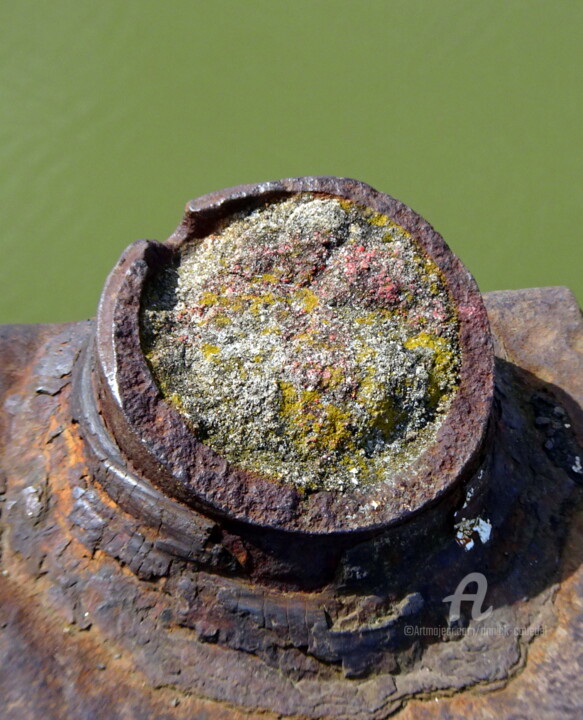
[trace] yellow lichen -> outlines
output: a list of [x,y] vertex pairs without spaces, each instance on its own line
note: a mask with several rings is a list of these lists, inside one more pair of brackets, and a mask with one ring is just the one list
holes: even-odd
[[220,313],[211,320],[218,327],[225,327],[231,323],[230,319],[225,313]]
[[201,344],[201,351],[203,355],[206,360],[211,360],[216,355],[220,353],[220,349],[216,346],[208,344]]
[[391,222],[389,218],[385,215],[374,211],[370,211],[372,212],[367,217],[368,222],[372,225],[382,227],[387,226]]
[[323,385],[329,389],[333,389],[341,385],[344,380],[344,373],[342,369],[338,367],[328,367],[327,370],[329,376],[323,380]]
[[351,421],[350,413],[342,410],[332,403],[320,404],[322,394],[316,390],[302,390],[298,392],[292,384],[281,380],[280,387],[282,398],[281,415],[289,423],[294,435],[295,444],[301,449],[308,449],[312,445],[323,450],[336,450],[350,438],[350,433],[349,429]]
[[447,385],[446,380],[451,380],[453,376],[453,369],[455,365],[455,355],[446,339],[429,333],[425,331],[421,331],[418,335],[405,341],[404,345],[407,349],[424,348],[433,353],[432,362],[432,366],[428,390],[430,403],[431,407],[436,407],[444,394],[443,388]]
[[367,345],[363,343],[356,355],[356,359],[359,364],[363,365],[371,361],[375,358],[377,354],[375,350]]
[[297,344],[304,345],[308,344],[311,345],[315,344],[313,335],[309,332],[304,332],[293,336],[293,342]]
[[331,404],[325,404],[323,408],[325,416],[317,436],[317,445],[323,449],[330,450],[337,450],[347,442],[351,436],[350,429],[351,421],[351,417],[349,412],[344,411],[335,405]]
[[313,292],[306,288],[302,288],[294,294],[294,298],[298,300],[302,305],[305,312],[311,312],[317,305],[318,307],[320,301],[318,296]]
[[199,303],[204,307],[210,307],[216,305],[219,301],[219,296],[215,293],[206,291],[202,293]]
[[374,312],[370,312],[360,315],[355,318],[355,322],[360,325],[372,325],[378,323],[379,310]]
[[281,276],[282,272],[281,270],[276,269],[271,273],[266,273],[260,276],[259,281],[266,284],[273,284],[277,282]]
[[250,312],[255,315],[259,314],[263,306],[274,304],[279,299],[272,293],[270,292],[263,295],[246,295],[240,296],[246,301],[250,302],[249,309]]

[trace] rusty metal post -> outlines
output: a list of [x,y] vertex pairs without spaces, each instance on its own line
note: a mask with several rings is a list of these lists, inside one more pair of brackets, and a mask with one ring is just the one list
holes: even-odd
[[1,329],[0,514],[0,682],[6,718],[284,717],[297,718],[476,717],[579,717],[582,711],[581,659],[583,422],[583,323],[574,297],[564,288],[491,293],[482,298],[473,279],[432,227],[404,204],[357,181],[335,178],[297,178],[222,191],[191,201],[176,232],[164,244],[141,240],[129,246],[107,280],[95,321],[49,326],[6,326]]

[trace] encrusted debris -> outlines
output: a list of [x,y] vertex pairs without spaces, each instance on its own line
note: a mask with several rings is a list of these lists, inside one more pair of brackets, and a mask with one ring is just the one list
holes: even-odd
[[456,391],[460,358],[457,315],[441,272],[410,234],[387,217],[346,200],[302,192],[290,198],[247,209],[229,218],[214,234],[185,246],[175,264],[152,277],[146,289],[142,309],[142,338],[147,359],[162,393],[184,416],[199,439],[238,467],[302,488],[343,491],[388,479],[391,473],[408,465],[432,442]]

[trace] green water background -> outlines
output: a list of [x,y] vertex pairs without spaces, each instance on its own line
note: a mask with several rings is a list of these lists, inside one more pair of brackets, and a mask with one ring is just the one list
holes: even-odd
[[0,322],[53,322],[93,316],[104,279],[125,246],[140,236],[163,240],[174,230],[187,199],[222,187],[295,175],[329,174],[359,178],[409,204],[437,228],[475,276],[482,290],[567,284],[583,302],[583,3],[575,0],[423,0],[302,0],[124,1],[4,0],[0,7]]

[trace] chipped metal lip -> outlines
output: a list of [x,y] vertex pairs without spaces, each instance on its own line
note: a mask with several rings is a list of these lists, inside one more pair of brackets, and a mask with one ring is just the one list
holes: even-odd
[[[377,531],[403,522],[437,502],[469,476],[481,458],[493,400],[493,349],[485,307],[474,279],[432,226],[405,204],[358,181],[344,178],[304,177],[229,188],[189,201],[181,224],[165,243],[139,240],[128,247],[109,276],[99,303],[96,340],[96,380],[98,400],[106,424],[124,455],[137,470],[166,493],[207,514],[267,528],[316,535]],[[459,389],[432,445],[406,469],[391,478],[391,482],[346,493],[319,491],[308,494],[230,465],[221,456],[197,440],[177,411],[163,400],[141,350],[139,315],[142,287],[147,277],[170,261],[184,244],[206,236],[217,222],[250,203],[272,200],[301,192],[313,192],[349,199],[390,217],[412,235],[443,273],[459,317],[462,360]]]

